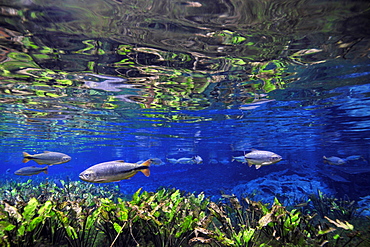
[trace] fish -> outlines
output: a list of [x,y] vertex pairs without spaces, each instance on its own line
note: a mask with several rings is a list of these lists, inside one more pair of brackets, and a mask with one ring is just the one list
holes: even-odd
[[331,165],[342,165],[346,163],[346,161],[345,160],[338,157],[332,156],[327,158],[326,156],[323,156],[324,162],[326,162],[330,164]]
[[15,175],[25,176],[29,176],[36,175],[42,172],[45,172],[43,173],[48,174],[48,166],[41,168],[42,167],[30,166],[29,167],[25,167],[21,168],[14,172]]
[[243,163],[247,163],[247,160],[245,156],[244,155],[242,156],[233,156],[232,158],[232,162],[235,161]]
[[279,155],[275,153],[268,151],[258,150],[253,148],[251,152],[244,155],[247,161],[250,168],[253,165],[255,165],[256,169],[258,169],[262,166],[264,166],[274,164],[282,160],[282,157]]
[[107,162],[100,163],[92,166],[87,169],[79,174],[79,178],[84,181],[88,182],[97,183],[106,183],[120,181],[126,179],[128,179],[132,177],[140,171],[146,176],[149,177],[150,173],[149,167],[153,160],[149,159],[141,164],[135,163],[127,163],[122,160],[111,161]]
[[44,152],[39,154],[35,154],[31,155],[25,152],[23,152],[24,160],[23,158],[23,163],[27,163],[30,160],[34,160],[37,164],[41,165],[45,164],[47,165],[51,165],[62,164],[70,161],[71,159],[71,157],[65,154],[57,152],[45,151]]
[[157,158],[152,158],[151,160],[151,164],[159,166],[164,164],[164,163],[161,159]]
[[177,163],[177,159],[173,158],[167,158],[167,161],[173,164]]
[[200,164],[204,161],[203,160],[198,154],[197,156],[193,157],[193,162],[196,164]]
[[210,159],[208,163],[211,164],[218,164],[218,161],[216,159],[212,158],[213,159]]
[[194,164],[194,159],[192,158],[184,158],[186,157],[177,159],[178,160],[174,163],[179,164]]
[[348,157],[344,159],[347,161],[353,161],[361,159],[364,161],[367,161],[360,155],[350,155],[352,156],[348,156]]

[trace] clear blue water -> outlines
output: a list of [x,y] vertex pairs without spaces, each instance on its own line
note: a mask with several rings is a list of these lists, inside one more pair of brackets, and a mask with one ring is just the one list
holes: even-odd
[[[1,181],[9,180],[42,182],[48,179],[66,179],[79,180],[78,174],[92,165],[111,160],[124,160],[132,163],[151,158],[160,158],[164,163],[151,166],[151,177],[146,177],[140,173],[128,180],[117,182],[124,193],[132,193],[141,187],[149,192],[162,187],[173,187],[192,192],[202,192],[217,199],[223,193],[241,196],[256,194],[258,199],[269,201],[272,195],[282,196],[287,203],[297,202],[303,196],[320,190],[338,197],[348,196],[356,201],[370,194],[370,72],[368,18],[370,4],[365,1],[322,1],[318,2],[282,1],[272,3],[232,1],[228,3],[161,1],[127,3],[95,0],[87,5],[82,1],[61,1],[52,4],[47,1],[3,1],[0,18],[1,37],[0,88]],[[65,153],[73,157],[70,162],[50,167],[48,175],[42,173],[29,177],[21,177],[13,174],[16,169],[36,163],[22,164],[22,152],[39,153],[46,150]],[[253,148],[275,152],[284,158],[281,162],[258,169],[232,160],[232,156],[241,156]],[[362,156],[339,167],[324,163],[323,157],[335,156],[345,158],[354,155]],[[172,164],[167,159],[189,157],[202,156],[203,164]]]

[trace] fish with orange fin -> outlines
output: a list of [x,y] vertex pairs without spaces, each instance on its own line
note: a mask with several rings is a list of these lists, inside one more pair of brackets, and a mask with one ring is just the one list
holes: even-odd
[[79,178],[84,181],[88,182],[97,183],[105,183],[114,182],[130,178],[137,174],[140,170],[145,176],[150,177],[150,172],[149,168],[153,160],[149,159],[144,162],[140,164],[136,163],[128,163],[121,160],[112,161],[100,163],[92,166],[87,169],[79,174]]
[[31,160],[35,161],[37,164],[41,165],[45,164],[47,165],[51,165],[62,164],[70,161],[71,157],[65,154],[58,152],[44,151],[43,153],[37,154],[33,154],[33,155],[26,153],[28,152],[23,152],[23,163],[26,163]]

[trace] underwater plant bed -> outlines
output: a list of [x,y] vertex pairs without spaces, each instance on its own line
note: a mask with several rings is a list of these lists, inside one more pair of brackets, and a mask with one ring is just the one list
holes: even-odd
[[[285,207],[276,198],[271,206],[245,198],[239,199],[234,196],[224,197],[217,201],[212,201],[202,193],[196,195],[175,189],[163,188],[154,193],[139,190],[130,197],[118,196],[115,187],[106,188],[104,197],[98,196],[99,187],[72,182],[63,184],[62,188],[49,183],[40,184],[31,188],[40,193],[37,197],[34,193],[32,198],[25,200],[24,187],[14,185],[11,191],[3,190],[0,208],[0,246],[70,246],[75,247],[92,246],[370,246],[370,219],[356,215],[345,219],[332,217],[339,214],[329,213],[322,218],[316,208],[305,205],[301,207]],[[318,194],[314,206],[319,203],[331,203],[331,205],[320,206],[320,214],[327,208],[333,208],[333,200]],[[87,196],[78,196],[67,189],[73,188],[77,191],[84,192]],[[347,210],[344,206],[339,210]],[[341,212],[347,217],[348,213]],[[340,205],[346,205],[342,201]]]

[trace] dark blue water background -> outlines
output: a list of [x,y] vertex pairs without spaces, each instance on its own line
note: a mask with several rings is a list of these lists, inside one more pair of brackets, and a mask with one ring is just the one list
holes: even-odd
[[[348,196],[357,200],[370,194],[370,116],[369,5],[366,1],[275,1],[271,3],[234,1],[229,3],[208,1],[193,2],[161,1],[126,3],[122,1],[96,1],[87,4],[82,1],[62,1],[52,4],[46,1],[3,1],[0,21],[1,33],[1,105],[0,130],[1,180],[25,181],[31,179],[37,182],[54,179],[79,180],[78,174],[90,166],[102,162],[116,160],[136,162],[150,158],[160,158],[164,164],[152,166],[150,178],[139,173],[130,179],[118,183],[123,192],[132,193],[141,188],[153,192],[160,187],[172,187],[191,192],[202,192],[215,198],[224,193],[241,195],[258,194],[258,199],[270,199],[271,194],[288,197],[287,202],[297,202],[303,196],[319,190],[338,197]],[[15,170],[27,165],[38,165],[32,161],[22,164],[22,152],[39,153],[46,150],[66,153],[73,158],[70,162],[50,167],[47,175],[42,173],[31,177],[21,177],[13,174]],[[232,160],[232,156],[241,156],[253,148],[275,152],[284,158],[281,162],[258,169]],[[323,156],[336,156],[344,158],[356,154],[363,158],[335,167],[323,162]],[[197,156],[203,157],[203,164],[171,164],[167,159]]]

